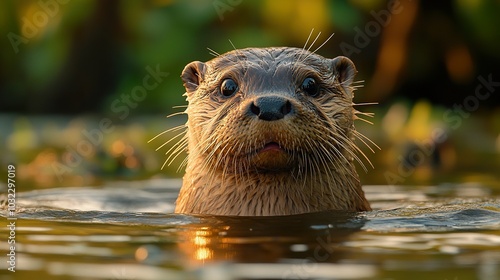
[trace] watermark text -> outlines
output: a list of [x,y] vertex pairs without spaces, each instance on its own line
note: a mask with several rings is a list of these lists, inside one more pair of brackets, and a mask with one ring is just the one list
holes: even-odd
[[16,220],[17,222],[16,213],[16,167],[11,164],[7,166],[7,201],[8,205],[7,210],[8,211],[7,222],[8,222],[7,227],[9,229],[8,242],[7,240],[8,245],[7,262],[7,270],[15,273],[16,267]]

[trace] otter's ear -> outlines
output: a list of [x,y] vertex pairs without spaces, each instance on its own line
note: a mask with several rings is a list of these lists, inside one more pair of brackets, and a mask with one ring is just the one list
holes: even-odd
[[187,92],[192,92],[196,90],[201,82],[203,81],[206,69],[205,64],[199,61],[194,61],[185,66],[184,70],[182,72],[181,77],[184,83],[184,86]]
[[343,56],[339,56],[333,59],[332,58],[332,63],[334,74],[336,75],[339,82],[345,88],[346,88],[350,87],[353,82],[355,76],[357,72],[357,71],[354,64],[349,58]]

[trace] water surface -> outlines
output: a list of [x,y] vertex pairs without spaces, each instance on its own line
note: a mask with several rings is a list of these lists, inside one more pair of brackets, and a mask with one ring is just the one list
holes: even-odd
[[[16,248],[16,272],[2,271],[0,279],[234,279],[500,279],[500,198],[485,186],[471,184],[416,187],[380,186],[365,186],[365,191],[375,210],[364,213],[343,213],[334,211],[282,217],[223,217],[171,214],[180,184],[180,180],[155,179],[146,181],[110,183],[102,187],[59,188],[17,193]],[[7,237],[10,229],[2,226],[0,233],[5,239],[0,244],[2,252],[8,251]],[[1,254],[0,261],[5,264],[8,256]],[[6,211],[2,211],[2,219],[6,220]]]

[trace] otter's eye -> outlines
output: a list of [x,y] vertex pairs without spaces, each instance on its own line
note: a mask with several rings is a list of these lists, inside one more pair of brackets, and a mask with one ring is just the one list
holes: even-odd
[[222,95],[226,97],[229,97],[233,95],[237,92],[238,87],[235,81],[231,79],[227,78],[229,79],[226,79],[222,82],[220,90]]
[[310,96],[314,97],[318,95],[319,93],[319,87],[316,82],[314,78],[308,77],[304,79],[304,80],[302,83],[301,88],[304,92]]

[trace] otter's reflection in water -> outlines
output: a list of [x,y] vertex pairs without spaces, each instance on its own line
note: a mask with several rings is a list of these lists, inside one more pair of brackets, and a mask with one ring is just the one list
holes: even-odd
[[344,241],[348,240],[350,235],[358,231],[364,224],[364,218],[359,213],[349,213],[333,211],[314,213],[289,216],[269,217],[239,217],[199,216],[200,223],[185,225],[179,232],[180,250],[186,257],[189,264],[194,266],[214,261],[223,261],[249,263],[297,262],[299,260],[309,262],[334,262],[345,257],[341,245]]

